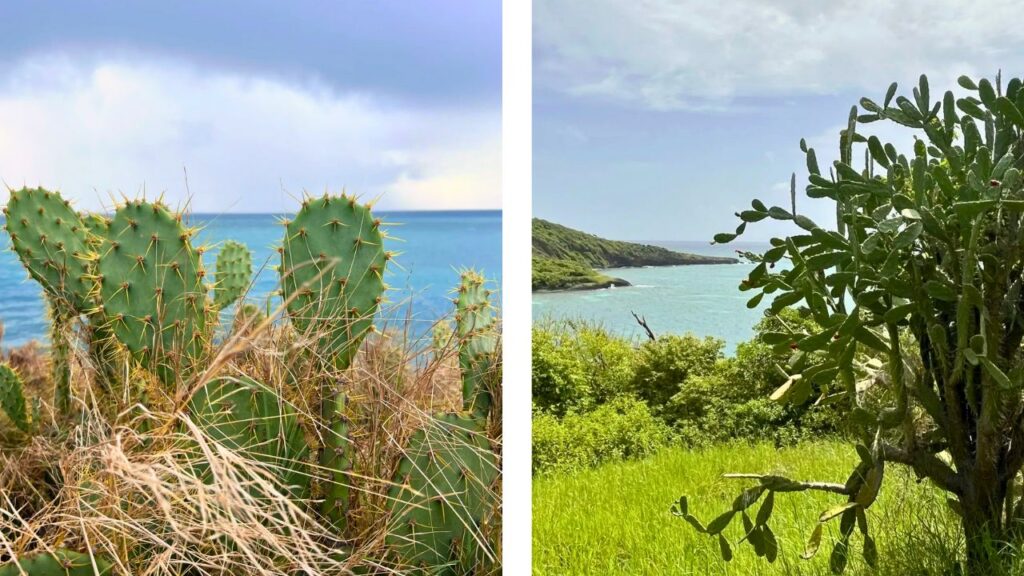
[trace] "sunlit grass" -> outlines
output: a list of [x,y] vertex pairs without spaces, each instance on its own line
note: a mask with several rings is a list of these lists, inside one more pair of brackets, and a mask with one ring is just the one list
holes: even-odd
[[[777,494],[771,526],[780,542],[780,554],[773,565],[757,557],[749,544],[736,544],[743,535],[739,518],[725,532],[733,544],[734,558],[727,564],[721,559],[717,540],[699,533],[668,510],[682,494],[689,495],[690,511],[705,522],[724,512],[749,481],[722,479],[725,472],[772,472],[803,480],[844,482],[858,459],[852,445],[841,441],[819,441],[781,449],[769,444],[719,446],[701,451],[667,450],[645,461],[612,464],[578,474],[535,478],[533,486],[533,564],[535,575],[587,574],[768,575],[829,575],[829,555],[838,530],[837,521],[830,524],[817,556],[808,562],[799,558],[820,512],[842,501],[839,496],[817,493]],[[880,498],[868,511],[870,530],[876,540],[881,560],[878,573],[868,568],[862,560],[860,534],[854,536],[847,574],[908,574],[935,575],[949,573],[960,546],[958,519],[944,503],[944,493],[897,466],[891,465]]]

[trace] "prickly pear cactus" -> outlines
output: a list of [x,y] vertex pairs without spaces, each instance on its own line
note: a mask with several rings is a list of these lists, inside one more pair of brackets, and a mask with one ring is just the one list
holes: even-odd
[[308,447],[294,410],[273,390],[248,377],[236,378],[225,377],[212,380],[194,394],[189,404],[189,410],[193,418],[211,438],[240,453],[266,464],[268,469],[274,471],[280,481],[280,487],[290,491],[295,498],[307,498],[310,476],[307,465]]
[[92,558],[89,554],[62,549],[58,549],[50,553],[37,553],[20,558],[17,562],[11,562],[0,566],[0,576],[76,576],[105,576],[113,573],[113,565],[107,560],[99,556],[95,556],[95,567]]
[[390,255],[383,250],[383,233],[368,207],[357,203],[354,197],[342,195],[307,199],[293,220],[287,223],[280,270],[283,293],[292,322],[299,331],[319,337],[320,345],[318,353],[330,358],[336,368],[347,368],[372,324],[374,315],[381,301],[384,288],[383,274]]
[[97,278],[99,295],[108,327],[143,366],[155,372],[167,386],[188,370],[206,346],[208,336],[206,328],[206,293],[200,253],[190,242],[194,231],[182,226],[180,215],[173,214],[161,204],[134,200],[118,209],[98,249]]
[[462,372],[464,410],[478,417],[486,417],[490,410],[492,401],[489,383],[495,376],[495,358],[497,343],[497,333],[495,329],[495,310],[490,301],[491,291],[486,288],[483,276],[475,271],[463,272],[456,300],[456,317],[457,333],[460,343],[459,359]]
[[386,542],[399,556],[402,569],[444,574],[463,573],[485,557],[487,546],[482,527],[494,509],[493,486],[498,475],[498,465],[489,442],[483,434],[479,420],[451,414],[439,415],[430,426],[415,433],[398,468],[389,496],[391,503],[391,523]]
[[80,217],[58,193],[39,188],[34,189],[24,188],[17,191],[11,191],[8,203],[4,210],[6,221],[5,227],[11,238],[12,247],[31,276],[42,285],[50,297],[62,301],[64,306],[80,314],[92,307],[90,296],[92,287],[87,240],[87,230]]
[[219,311],[231,305],[241,297],[249,286],[252,274],[252,260],[250,251],[245,245],[238,242],[229,240],[221,246],[216,262],[216,283],[214,289],[214,308]]
[[[357,203],[353,196],[326,196],[305,201],[293,221],[287,222],[280,269],[282,290],[293,325],[302,333],[317,338],[316,354],[336,369],[347,369],[370,328],[384,290],[383,274],[390,254],[383,250],[383,232],[368,206]],[[321,418],[328,428],[320,455],[320,466],[329,473],[322,513],[336,526],[343,530],[349,498],[348,473],[352,465],[352,450],[344,408],[344,396],[335,381],[324,381],[321,395]]]
[[7,364],[0,364],[0,406],[13,424],[20,430],[27,433],[31,430],[31,423],[29,418],[22,380],[15,370]]

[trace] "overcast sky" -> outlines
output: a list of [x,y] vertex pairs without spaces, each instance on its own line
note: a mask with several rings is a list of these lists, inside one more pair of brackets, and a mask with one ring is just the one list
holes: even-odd
[[174,203],[186,198],[186,169],[194,212],[275,212],[292,209],[301,191],[346,190],[380,199],[381,209],[453,209],[500,208],[501,29],[499,0],[448,1],[348,0],[289,2],[258,0],[203,2],[146,2],[99,0],[50,1],[6,0],[0,5],[0,67],[0,179],[9,186],[36,185],[58,189],[89,210],[110,203],[110,194],[163,193]]
[[[611,238],[640,240],[706,240],[737,225],[733,213],[748,206],[751,197],[787,206],[790,173],[796,170],[801,191],[805,183],[804,158],[797,145],[802,136],[817,148],[823,165],[837,156],[838,134],[851,108],[863,95],[881,101],[890,82],[897,81],[906,96],[922,72],[930,75],[932,99],[953,87],[959,74],[994,76],[1000,67],[1005,78],[1024,75],[1024,27],[1019,26],[1020,4],[1010,0],[957,1],[820,0],[589,0],[535,0],[534,8],[534,208],[536,215]],[[823,224],[835,219],[832,208],[803,201],[797,206]],[[911,134],[873,124],[871,129],[908,151]],[[749,226],[747,240],[765,240],[780,229],[771,225]]]

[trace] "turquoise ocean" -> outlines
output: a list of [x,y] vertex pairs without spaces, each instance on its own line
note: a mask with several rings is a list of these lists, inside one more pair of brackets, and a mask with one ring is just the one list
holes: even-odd
[[[594,321],[616,333],[636,338],[647,338],[630,312],[634,312],[643,317],[656,335],[691,333],[700,336],[712,336],[726,341],[726,353],[733,353],[737,344],[753,337],[753,327],[763,315],[766,304],[750,310],[745,304],[754,293],[738,291],[738,286],[753,268],[753,264],[743,262],[738,264],[681,266],[609,269],[601,272],[628,280],[633,286],[592,291],[541,293],[533,294],[533,322],[564,318]],[[735,249],[763,253],[769,244],[741,243],[725,245],[711,245],[705,242],[667,241],[648,241],[648,243],[679,251],[716,256],[736,256]]]
[[[451,291],[459,282],[459,269],[472,267],[482,271],[496,289],[501,285],[501,211],[433,211],[428,212],[377,212],[393,239],[386,241],[385,248],[399,253],[386,274],[386,281],[393,288],[388,295],[391,302],[381,314],[390,326],[402,325],[406,318],[411,318],[410,328],[417,336],[424,334],[439,317],[452,311]],[[261,304],[277,287],[277,271],[272,267],[280,263],[276,248],[284,235],[277,215],[228,214],[224,215],[192,214],[190,224],[201,228],[199,240],[212,246],[204,256],[204,264],[213,273],[218,243],[231,239],[245,243],[253,253],[253,267],[258,274],[247,299]],[[10,248],[9,236],[0,231],[0,320],[4,327],[3,346],[17,346],[33,339],[44,340],[46,328],[41,288],[31,280]]]

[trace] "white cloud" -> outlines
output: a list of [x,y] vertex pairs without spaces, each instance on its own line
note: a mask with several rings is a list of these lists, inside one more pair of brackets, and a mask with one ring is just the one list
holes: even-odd
[[891,81],[913,82],[921,72],[929,73],[935,85],[948,85],[961,73],[992,76],[998,67],[1017,74],[1024,63],[1024,28],[1010,24],[1020,19],[1020,3],[1014,0],[945,0],[898,2],[887,0],[779,0],[768,3],[758,0],[590,0],[538,0],[534,7],[535,41],[542,57],[535,65],[540,83],[573,95],[604,98],[653,109],[690,109],[725,108],[735,98],[811,94],[827,94],[852,89],[881,93]]
[[52,55],[19,62],[0,87],[0,176],[9,186],[38,185],[59,189],[89,210],[110,203],[110,193],[133,195],[144,186],[150,196],[164,192],[168,202],[181,203],[187,196],[184,172],[186,168],[194,212],[262,212],[294,209],[294,198],[305,189],[315,193],[343,188],[370,197],[382,196],[377,205],[384,209],[500,208],[500,110],[484,107],[427,107],[356,92],[336,92],[316,83],[292,84],[275,79],[197,68],[177,61],[147,60],[88,61]]

